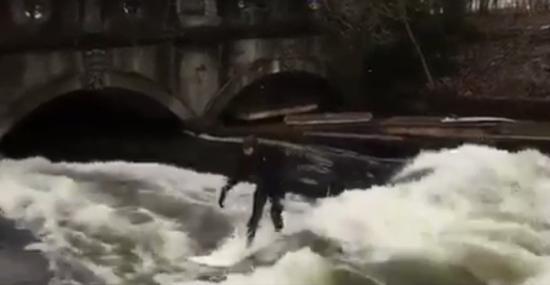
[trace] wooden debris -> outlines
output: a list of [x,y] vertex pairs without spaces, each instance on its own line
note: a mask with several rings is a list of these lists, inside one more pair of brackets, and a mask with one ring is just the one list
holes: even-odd
[[350,139],[365,140],[388,141],[403,141],[404,137],[391,135],[373,134],[347,133],[331,132],[304,132],[303,134],[304,136],[324,138],[331,138]]
[[441,120],[442,123],[513,123],[517,122],[516,120],[508,119],[509,118],[491,117],[448,117]]
[[363,123],[370,122],[374,116],[370,113],[324,113],[322,114],[313,114],[301,115],[285,116],[285,124],[290,125],[315,125],[338,124],[348,124]]
[[305,113],[314,111],[318,109],[318,104],[307,104],[303,105],[274,109],[261,111],[245,112],[239,113],[235,116],[239,119],[246,121],[253,121],[284,116],[288,115]]

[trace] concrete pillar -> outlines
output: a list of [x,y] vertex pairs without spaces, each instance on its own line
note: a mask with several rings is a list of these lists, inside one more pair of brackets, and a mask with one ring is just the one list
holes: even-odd
[[188,107],[192,109],[196,116],[202,116],[210,99],[218,92],[220,85],[220,80],[219,76],[220,66],[217,47],[200,47],[188,47],[179,51],[178,72],[179,78],[179,85],[175,96],[186,102]]

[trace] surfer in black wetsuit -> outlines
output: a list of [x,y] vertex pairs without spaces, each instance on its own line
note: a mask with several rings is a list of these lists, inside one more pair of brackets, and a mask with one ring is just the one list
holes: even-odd
[[282,215],[283,207],[280,201],[284,198],[285,194],[281,187],[284,153],[277,149],[259,145],[256,137],[250,136],[244,140],[242,149],[243,155],[236,172],[229,180],[227,184],[222,188],[219,199],[219,206],[223,208],[227,192],[231,190],[235,185],[244,180],[249,179],[256,183],[256,189],[254,194],[253,207],[252,213],[247,225],[247,242],[249,246],[255,237],[256,231],[262,216],[264,207],[268,199],[271,201],[271,219],[276,231],[279,232],[283,227],[283,222]]

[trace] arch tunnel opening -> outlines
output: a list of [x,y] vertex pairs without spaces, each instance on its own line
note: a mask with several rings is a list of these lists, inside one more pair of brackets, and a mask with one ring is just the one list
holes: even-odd
[[299,113],[320,112],[328,112],[337,111],[342,104],[340,96],[337,96],[336,90],[330,84],[328,80],[318,75],[305,72],[285,72],[266,76],[255,81],[241,90],[230,102],[221,115],[223,123],[227,126],[255,125],[269,123],[281,123],[286,115]]
[[[121,89],[107,89],[99,91],[87,91],[83,90],[61,95],[40,105],[13,125],[9,132],[5,134],[0,142],[0,150],[4,155],[14,158],[23,158],[37,156],[41,156],[56,160],[68,160],[72,161],[125,159],[130,160],[147,160],[147,153],[152,151],[155,146],[154,141],[168,140],[180,136],[183,125],[180,119],[161,103],[143,94]],[[155,160],[152,156],[150,160]]]

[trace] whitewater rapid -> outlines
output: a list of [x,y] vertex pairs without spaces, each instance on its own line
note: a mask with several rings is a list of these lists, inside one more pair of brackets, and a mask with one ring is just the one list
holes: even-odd
[[550,179],[550,159],[534,149],[513,153],[482,146],[467,145],[454,149],[420,153],[391,182],[368,189],[349,190],[340,196],[312,201],[289,195],[285,202],[285,230],[279,235],[274,233],[268,219],[264,219],[253,249],[245,249],[243,234],[250,207],[253,185],[241,184],[228,197],[226,209],[219,209],[216,204],[218,190],[226,182],[223,176],[195,172],[165,165],[118,162],[83,164],[53,163],[40,158],[17,161],[4,159],[0,163],[0,209],[4,217],[16,222],[18,227],[30,230],[38,240],[26,249],[41,252],[48,260],[55,277],[50,284],[136,284],[189,285],[223,284],[228,285],[338,285],[342,284],[435,285],[550,285]]

